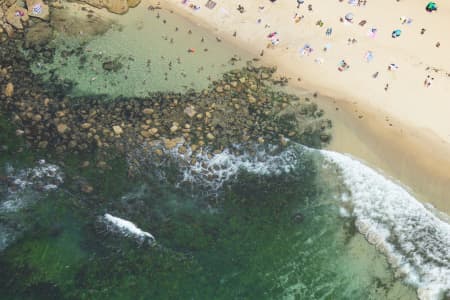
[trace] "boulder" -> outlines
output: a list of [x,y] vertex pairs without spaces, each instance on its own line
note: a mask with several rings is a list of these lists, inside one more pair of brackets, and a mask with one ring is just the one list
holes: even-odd
[[170,127],[170,132],[172,133],[176,133],[174,132],[178,131],[179,128],[178,125],[175,124]]
[[2,24],[4,31],[7,33],[8,37],[13,37],[15,32],[13,26],[7,23],[3,23],[5,24]]
[[142,0],[127,0],[128,6],[129,7],[134,8],[132,7],[136,7],[141,1]]
[[103,69],[107,71],[112,71],[116,72],[120,70],[123,66],[118,60],[114,60],[110,61],[107,61],[102,64]]
[[48,142],[46,141],[42,141],[38,143],[38,148],[42,149],[46,149],[48,145]]
[[123,132],[123,130],[120,126],[116,125],[112,127],[115,134],[117,135],[121,135]]
[[92,127],[92,124],[88,122],[81,124],[81,128],[86,129],[88,129]]
[[29,16],[39,18],[43,20],[49,20],[49,6],[46,4],[41,0],[26,0],[26,4],[28,9],[28,14]]
[[187,150],[185,146],[180,146],[178,150],[178,153],[180,154],[184,154],[188,151]]
[[248,94],[248,101],[251,105],[252,104],[256,103],[256,100],[254,96],[250,94],[249,96]]
[[164,147],[168,150],[170,150],[174,148],[179,144],[183,143],[184,140],[181,138],[176,138],[172,139],[165,139],[163,140],[164,144]]
[[90,185],[86,183],[82,183],[84,184],[81,184],[81,191],[84,193],[89,194],[93,192],[94,190],[94,188]]
[[40,122],[42,120],[42,116],[39,114],[35,114],[34,116],[33,114],[32,120],[36,122]]
[[140,132],[140,133],[142,137],[147,138],[151,136],[151,133],[148,131],[144,130]]
[[[99,8],[105,8],[109,10],[110,12],[118,14],[123,14],[127,12],[128,10],[128,1],[126,0],[81,0],[84,2],[92,6]],[[134,1],[129,1],[133,4]]]
[[143,109],[142,113],[145,115],[152,115],[154,112],[154,110],[150,108],[147,108]]
[[189,106],[184,109],[184,113],[188,115],[191,118],[193,118],[197,113],[193,106],[191,105]]
[[12,96],[14,93],[14,86],[10,81],[6,86],[4,92],[5,96],[8,97],[12,97]]
[[4,2],[2,3],[5,7],[9,7],[17,2],[17,0],[2,0],[4,1],[0,1],[0,2]]
[[29,18],[28,13],[26,9],[15,4],[14,3],[6,12],[6,21],[11,25],[17,29],[23,29],[23,25],[22,22],[28,21]]
[[215,136],[211,133],[207,133],[206,137],[207,137],[208,140],[214,140],[215,138]]
[[66,124],[60,123],[61,124],[57,124],[57,129],[58,133],[62,134],[66,132],[69,129],[67,125]]

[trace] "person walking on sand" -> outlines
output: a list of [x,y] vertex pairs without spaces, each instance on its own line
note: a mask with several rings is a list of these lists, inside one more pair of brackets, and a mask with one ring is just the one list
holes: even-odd
[[304,0],[297,0],[297,8],[300,8],[300,5],[303,4],[304,4]]
[[432,82],[432,81],[435,79],[429,76],[431,75],[428,75],[424,82],[424,86],[428,88],[431,86]]
[[428,85],[429,80],[430,76],[428,75],[424,81],[424,86],[427,87]]

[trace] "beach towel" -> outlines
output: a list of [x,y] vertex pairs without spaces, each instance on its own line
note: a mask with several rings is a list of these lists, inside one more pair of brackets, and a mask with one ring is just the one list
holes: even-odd
[[42,12],[42,8],[41,4],[37,4],[35,5],[34,5],[32,9],[32,13],[36,15],[40,14]]
[[299,50],[301,55],[303,56],[311,54],[313,52],[313,48],[312,47],[311,48],[309,44],[305,44],[304,47]]
[[368,33],[369,37],[374,38],[375,38],[377,33],[377,29],[375,28],[371,28]]

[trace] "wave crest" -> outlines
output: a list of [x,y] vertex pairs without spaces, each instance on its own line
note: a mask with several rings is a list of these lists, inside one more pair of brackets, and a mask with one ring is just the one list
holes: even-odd
[[357,219],[356,226],[371,244],[376,245],[377,249],[386,255],[390,264],[396,271],[396,275],[404,278],[406,282],[418,288],[418,295],[420,299],[439,299],[450,293],[450,225],[437,217],[403,188],[358,161],[344,155],[330,151],[320,150],[327,160],[339,166],[345,184],[351,193],[350,198],[353,205],[353,214]]

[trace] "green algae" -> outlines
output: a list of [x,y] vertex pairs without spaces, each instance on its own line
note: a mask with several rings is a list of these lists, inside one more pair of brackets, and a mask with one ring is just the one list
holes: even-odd
[[[0,255],[0,265],[9,275],[0,277],[0,286],[7,299],[48,299],[53,297],[59,299],[279,299],[339,299],[384,298],[389,299],[410,297],[411,293],[392,278],[384,259],[366,244],[360,235],[346,231],[352,219],[339,218],[336,205],[330,200],[332,191],[323,182],[312,157],[304,156],[291,174],[262,176],[244,172],[234,181],[228,183],[211,209],[200,194],[194,194],[188,189],[177,189],[171,184],[155,182],[155,178],[147,177],[129,184],[132,188],[120,197],[112,193],[107,201],[94,204],[91,198],[83,200],[83,210],[77,204],[82,196],[57,192],[33,206],[34,226],[23,238]],[[132,221],[140,227],[156,236],[156,245],[139,244],[134,239],[107,230],[98,218],[106,211]],[[125,188],[120,182],[127,180],[125,169],[113,167],[113,171],[103,171],[85,170],[84,176],[101,177],[114,172],[110,183]],[[108,194],[108,189],[99,184],[95,194]],[[369,260],[358,254],[358,247],[369,253]],[[65,168],[79,164],[75,160]],[[379,268],[370,267],[375,261]]]

